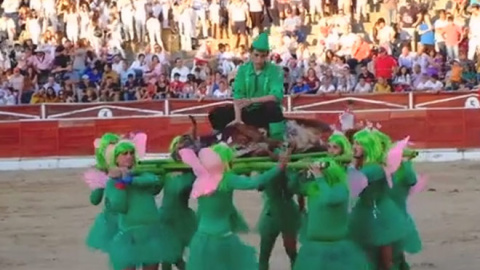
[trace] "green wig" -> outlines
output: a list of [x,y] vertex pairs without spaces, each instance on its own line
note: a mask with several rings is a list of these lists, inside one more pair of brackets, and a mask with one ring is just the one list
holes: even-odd
[[374,163],[378,163],[383,164],[384,162],[384,152],[382,149],[381,141],[371,131],[364,129],[354,134],[353,138],[354,142],[358,143],[363,149],[363,153],[364,157],[363,158],[364,164]]
[[371,131],[373,135],[377,137],[377,138],[380,142],[382,150],[383,158],[383,160],[386,160],[386,156],[388,155],[388,152],[393,145],[391,138],[386,134],[376,129]]
[[334,159],[338,162],[341,163],[350,163],[353,158],[353,151],[352,146],[348,139],[345,135],[341,134],[334,133],[328,138],[329,143],[332,143],[337,145],[342,149],[342,153],[340,155],[331,157]]
[[121,137],[116,134],[112,133],[106,133],[100,138],[100,142],[98,146],[95,150],[96,168],[99,170],[103,171],[107,171],[109,167],[107,161],[106,162],[105,152],[107,147],[112,144],[116,144],[120,139],[120,138]]
[[220,144],[213,145],[211,148],[214,152],[218,154],[221,160],[224,164],[226,168],[226,170],[230,170],[231,166],[230,165],[233,160],[235,157],[235,152],[232,148],[227,145],[223,143],[218,143]]
[[110,164],[114,164],[115,167],[116,165],[116,160],[119,155],[128,152],[133,152],[134,156],[134,167],[137,163],[136,150],[135,145],[131,142],[127,140],[121,140],[116,144],[114,149],[113,151],[113,155],[111,156],[112,160],[110,160]]

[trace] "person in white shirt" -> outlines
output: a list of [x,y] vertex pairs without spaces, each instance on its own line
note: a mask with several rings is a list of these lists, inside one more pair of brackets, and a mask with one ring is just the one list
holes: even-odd
[[153,50],[156,44],[157,44],[163,48],[163,43],[161,35],[161,31],[162,31],[160,20],[156,18],[152,13],[146,23],[146,27],[151,48]]
[[471,13],[469,24],[469,30],[468,53],[468,59],[473,61],[475,58],[476,54],[478,59],[479,55],[477,53],[480,48],[480,8],[478,5],[474,5],[471,9]]
[[[192,0],[192,7],[194,11],[194,25],[196,25],[198,21],[200,21],[203,39],[208,37],[208,31],[206,13],[208,8],[208,4],[206,0]],[[198,37],[198,34],[196,34],[196,29],[194,26],[195,37]]]
[[370,93],[372,90],[372,88],[370,84],[366,82],[364,78],[360,78],[356,86],[355,87],[354,92],[357,93]]
[[161,24],[164,29],[170,27],[169,23],[170,15],[171,8],[172,8],[170,0],[159,0],[162,10],[161,13],[162,17],[162,21]]
[[88,26],[90,22],[90,13],[88,5],[85,3],[83,3],[80,7],[79,15],[80,19],[80,38],[85,39],[89,38],[88,37]]
[[1,19],[0,22],[0,31],[4,32],[7,34],[7,38],[12,42],[14,41],[16,34],[16,28],[14,20],[8,17],[4,14]]
[[221,80],[218,85],[219,87],[218,89],[214,91],[213,96],[216,98],[226,99],[231,97],[231,92],[227,84],[224,80]]
[[446,56],[446,49],[445,40],[443,36],[443,28],[447,26],[448,24],[447,16],[446,15],[446,11],[442,9],[443,10],[439,10],[439,18],[434,22],[435,38],[435,49],[443,55]]
[[261,32],[263,28],[264,7],[264,3],[263,0],[247,0],[249,11],[251,22],[252,29],[257,29],[257,31]]
[[171,81],[175,80],[174,79],[174,74],[180,74],[180,76],[179,80],[182,82],[186,82],[188,79],[187,77],[189,73],[190,75],[190,69],[187,67],[183,65],[183,62],[181,58],[176,58],[175,61],[175,66],[171,71]]
[[421,83],[417,86],[418,90],[435,91],[440,91],[444,89],[444,87],[443,83],[438,80],[438,76],[436,75],[434,75],[429,78],[429,79],[422,83]]
[[337,53],[337,55],[348,57],[350,57],[352,52],[352,49],[354,44],[358,38],[357,34],[352,33],[350,24],[348,24],[344,26],[345,32],[340,38],[338,43],[339,45],[339,49]]
[[147,1],[145,0],[135,0],[134,2],[133,0],[134,10],[134,14],[135,28],[137,40],[138,41],[143,43],[145,38],[145,26],[147,18],[146,9]]
[[75,6],[71,6],[67,13],[65,15],[64,19],[66,23],[66,34],[67,38],[75,44],[78,40],[79,34],[79,15],[76,11]]
[[334,93],[336,90],[334,85],[331,80],[331,79],[328,78],[324,78],[319,88],[316,93],[319,94]]
[[26,27],[30,35],[33,44],[37,45],[39,44],[42,32],[41,26],[37,13],[34,11],[32,11],[29,17],[26,22]]
[[193,24],[192,17],[194,16],[193,12],[194,12],[189,3],[189,0],[179,4],[178,10],[179,14],[179,27],[180,39],[181,49],[188,52],[192,50],[192,39],[194,36],[194,29],[195,25]]
[[237,48],[240,44],[241,38],[245,39],[245,44],[248,44],[248,39],[246,34],[247,26],[247,21],[249,16],[248,13],[248,5],[242,0],[232,0],[229,6],[229,20],[232,25],[232,34],[236,35],[236,43],[235,47]]
[[56,1],[54,0],[42,0],[42,4],[43,10],[42,9],[43,19],[43,25],[42,29],[47,29],[48,25],[50,24],[54,31],[57,31],[58,27],[58,19],[56,11]]
[[130,41],[134,39],[135,35],[134,34],[134,9],[131,0],[119,0],[118,4],[120,12],[121,20],[123,26],[123,30],[125,34],[125,37],[126,41]]
[[125,52],[122,46],[122,41],[121,30],[122,32],[121,26],[122,28],[120,21],[115,14],[113,16],[109,24],[110,37],[108,40],[108,46],[113,50],[115,50],[122,55],[123,58],[127,57],[126,56]]
[[3,8],[4,15],[10,18],[14,21],[16,28],[15,28],[18,33],[19,29],[19,14],[20,2],[22,1],[16,0],[4,0],[2,4],[1,5],[2,10]]
[[211,27],[213,36],[215,38],[217,38],[220,30],[220,11],[221,7],[219,3],[219,0],[213,0],[209,6],[209,18],[212,25]]

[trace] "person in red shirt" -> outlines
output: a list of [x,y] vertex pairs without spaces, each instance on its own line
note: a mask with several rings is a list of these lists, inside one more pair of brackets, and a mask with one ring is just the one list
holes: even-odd
[[174,97],[178,97],[182,92],[184,85],[184,83],[180,81],[180,74],[175,72],[173,80],[170,84],[170,91],[172,96]]
[[391,82],[395,70],[397,66],[397,62],[393,56],[387,54],[387,52],[385,48],[381,47],[379,50],[377,58],[376,57],[374,65],[375,73],[377,78],[380,77],[386,79],[390,82]]
[[459,56],[459,45],[462,39],[463,30],[457,25],[454,22],[454,18],[450,15],[447,20],[448,20],[448,24],[443,28],[442,27],[443,37],[444,37],[447,51],[447,55],[449,59],[450,60],[457,59]]

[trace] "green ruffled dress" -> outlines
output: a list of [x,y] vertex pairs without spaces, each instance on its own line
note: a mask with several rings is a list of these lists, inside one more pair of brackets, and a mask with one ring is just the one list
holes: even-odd
[[183,250],[188,246],[193,235],[197,227],[197,218],[195,213],[188,205],[190,194],[195,177],[192,173],[185,173],[181,174],[169,174],[165,179],[163,187],[163,195],[161,207],[159,208],[160,220],[164,227],[168,227],[175,234],[171,236],[178,238],[178,240],[182,245],[182,252],[178,254],[178,258],[183,257]]
[[[368,178],[368,185],[360,195],[358,200],[353,208],[350,218],[349,229],[353,239],[366,248],[374,248],[384,246],[391,245],[403,239],[408,234],[408,221],[406,216],[397,204],[392,200],[386,179],[385,172],[381,165],[375,164],[367,164],[359,170]],[[376,249],[371,249],[376,253]]]
[[363,270],[372,269],[367,255],[357,244],[349,239],[348,234],[348,224],[349,192],[346,183],[341,183],[330,185],[326,183],[325,179],[322,177],[301,185],[300,192],[307,196],[307,204],[309,212],[304,225],[305,231],[305,235],[294,266],[294,270]]
[[[91,227],[86,239],[86,244],[90,249],[103,251],[104,252],[108,252],[108,248],[111,241],[118,231],[118,216],[115,212],[110,211],[106,207],[101,213],[97,215],[93,224]],[[92,191],[90,195],[90,201],[92,205],[97,205],[101,203],[104,193],[104,189],[100,188]]]
[[394,175],[393,180],[394,184],[392,189],[390,191],[391,197],[400,208],[406,217],[407,219],[407,230],[408,232],[405,238],[400,241],[396,246],[400,246],[398,248],[408,253],[413,254],[420,252],[422,248],[422,244],[421,239],[412,216],[408,213],[407,202],[408,198],[411,187],[417,183],[416,173],[415,172],[411,161],[403,161],[400,167]]
[[152,265],[159,263],[174,263],[178,261],[178,256],[182,251],[182,244],[172,231],[162,223],[155,201],[155,197],[161,190],[161,183],[158,178],[154,175],[146,173],[133,178],[133,183],[128,185],[126,189],[117,189],[115,186],[115,180],[109,178],[106,188],[106,204],[109,210],[119,213],[119,231],[115,236],[111,243],[109,250],[109,255],[111,264],[115,270],[122,270],[126,268],[137,267]]
[[258,269],[258,265],[255,248],[245,244],[233,230],[243,227],[235,224],[243,220],[239,215],[234,206],[233,201],[233,190],[251,190],[256,189],[266,184],[277,176],[280,172],[280,168],[276,167],[264,173],[253,178],[236,175],[230,172],[225,173],[217,191],[210,195],[206,196],[202,196],[198,198],[198,210],[199,220],[198,227],[191,241],[189,248],[189,255],[186,270],[254,270]]

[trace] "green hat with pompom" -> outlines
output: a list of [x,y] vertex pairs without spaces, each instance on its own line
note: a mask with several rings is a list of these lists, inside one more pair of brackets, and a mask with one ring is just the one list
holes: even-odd
[[269,40],[268,34],[267,32],[263,32],[259,34],[252,43],[252,48],[259,51],[266,51],[266,52],[270,51]]

